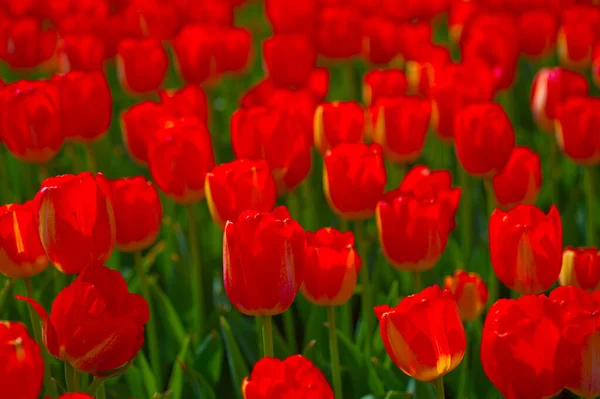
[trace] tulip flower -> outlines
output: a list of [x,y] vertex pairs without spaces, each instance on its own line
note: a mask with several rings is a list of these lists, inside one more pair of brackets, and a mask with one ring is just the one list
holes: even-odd
[[180,11],[183,15],[185,12],[185,17],[193,22],[210,26],[229,27],[233,25],[234,21],[234,10],[233,6],[240,0],[222,1],[205,1],[179,2]]
[[137,163],[143,166],[148,165],[148,146],[155,133],[160,130],[173,125],[176,118],[169,113],[162,105],[152,101],[145,101],[132,106],[121,115],[120,121],[123,139],[125,146],[131,158]]
[[51,355],[67,362],[78,371],[86,372],[98,377],[107,378],[122,373],[134,359],[144,343],[144,326],[149,318],[148,304],[141,296],[129,293],[125,280],[119,272],[103,266],[92,266],[84,268],[75,281],[62,290],[54,300],[50,316],[42,306],[32,298],[17,296],[18,299],[28,302],[42,319],[43,325],[42,331],[44,344]]
[[492,180],[493,188],[497,206],[506,212],[520,204],[534,204],[536,200],[542,184],[542,177],[541,164],[539,155],[527,147],[515,146],[507,162],[502,171],[493,176]]
[[397,307],[391,308],[386,305],[375,307],[375,312],[380,322],[380,328],[381,336],[387,352],[394,362],[403,372],[419,381],[432,381],[440,378],[456,368],[462,360],[466,349],[466,336],[457,305],[451,293],[446,290],[441,290],[439,286],[433,286],[425,289],[421,292],[404,298]]
[[244,211],[253,210],[259,212],[269,212],[275,207],[277,194],[276,182],[266,161],[262,160],[255,161],[243,159],[216,166],[206,175],[205,188],[209,210],[214,221],[220,228],[224,228],[227,221],[236,221]]
[[463,35],[464,27],[469,25],[472,20],[477,14],[479,6],[477,3],[467,0],[459,1],[453,3],[448,16],[448,23],[449,35],[453,42],[457,44],[461,42]]
[[188,205],[203,199],[205,195],[204,184],[206,174],[213,168],[215,161],[210,135],[204,123],[196,118],[187,118],[177,121],[171,126],[156,131],[148,146],[148,156],[150,171],[153,178],[158,187],[168,196],[178,203]]
[[245,399],[268,399],[277,397],[286,398],[291,397],[318,399],[334,399],[334,394],[326,379],[321,372],[312,362],[301,355],[294,355],[282,360],[266,357],[258,361],[254,366],[250,376],[246,377],[242,383],[242,392]]
[[37,399],[41,392],[44,373],[44,364],[39,347],[34,340],[29,335],[25,326],[18,322],[0,321],[0,356],[3,360],[0,365],[0,396],[4,398],[19,399]]
[[451,63],[451,58],[450,51],[445,47],[441,45],[428,43],[424,45],[418,46],[411,59],[406,61],[406,66],[409,92],[424,97],[429,97],[431,88],[435,83],[435,76],[439,76],[441,72],[447,65]]
[[112,114],[112,98],[109,86],[102,72],[72,72],[54,77],[60,91],[60,106],[62,113],[62,129],[66,138],[88,142],[99,139],[107,132],[111,122]]
[[403,97],[407,90],[408,85],[406,77],[401,69],[371,69],[363,76],[363,98],[365,105],[369,106],[376,103],[381,98],[388,98]]
[[556,281],[560,273],[562,252],[562,226],[558,210],[553,205],[547,216],[533,205],[520,205],[507,212],[497,209],[492,213],[489,225],[489,236],[491,259],[492,265],[499,280],[509,288],[522,294],[531,294],[540,293],[550,288]]
[[318,0],[308,0],[300,2],[293,0],[265,0],[265,9],[266,15],[273,29],[276,34],[295,34],[299,33],[304,34],[313,32],[315,25],[317,14],[317,6]]
[[412,60],[416,59],[422,48],[431,45],[433,38],[433,30],[430,22],[426,21],[411,22],[405,21],[398,25],[398,32],[397,34],[400,39],[400,52],[403,60]]
[[554,122],[557,117],[559,106],[572,96],[588,96],[588,82],[581,74],[559,67],[554,68],[542,68],[536,75],[532,84],[530,103],[532,114],[535,121],[545,132],[552,133],[554,130]]
[[93,399],[93,397],[87,394],[83,393],[67,393],[62,395],[57,399]]
[[362,15],[356,7],[349,6],[332,6],[322,9],[317,19],[316,38],[317,48],[320,54],[328,58],[339,59],[349,58],[357,55],[361,53],[363,41],[362,30]]
[[189,84],[180,89],[172,90],[160,90],[158,94],[164,110],[170,114],[178,118],[195,117],[207,124],[209,119],[209,106],[207,97],[203,89],[199,86]]
[[5,87],[2,91],[3,102],[0,114],[2,137],[8,149],[15,157],[24,162],[45,163],[54,158],[64,141],[64,134],[62,130],[62,118],[60,108],[59,92],[56,84],[51,81],[19,81]]
[[57,53],[59,68],[62,72],[77,71],[89,72],[96,71],[102,71],[104,67],[105,55],[105,46],[103,40],[92,34],[69,34],[61,37],[57,46]]
[[533,9],[525,12],[518,17],[518,25],[521,51],[530,58],[537,59],[545,57],[554,49],[556,42],[558,26],[556,17],[551,11],[542,9],[537,10]]
[[561,23],[558,34],[558,43],[557,50],[561,64],[573,68],[582,69],[590,67],[593,47],[599,37],[598,26],[600,26],[600,10],[590,5],[575,5],[564,10],[561,16]]
[[132,39],[125,39],[120,42],[118,49],[117,63],[118,69],[118,73],[121,84],[126,90],[138,94],[142,94],[156,90],[161,86],[165,78],[168,67],[168,54],[159,41],[149,38],[136,40]]
[[564,324],[561,342],[559,348],[560,361],[557,366],[565,377],[565,386],[579,397],[592,399],[600,396],[600,382],[597,377],[596,367],[599,355],[598,338],[600,334],[600,327],[597,322],[597,315],[600,310],[600,296],[598,291],[591,294],[578,287],[560,287],[551,292],[550,299],[559,304]]
[[287,87],[294,88],[303,87],[308,80],[315,65],[317,54],[313,44],[308,36],[301,34],[293,34],[287,35],[279,34],[266,39],[263,43],[263,54],[265,66],[268,74],[273,83],[277,87]]
[[324,155],[331,149],[342,143],[358,143],[363,141],[364,123],[364,112],[359,103],[352,101],[345,102],[333,101],[335,102],[325,103],[318,106],[315,112],[314,123],[314,138],[315,144],[320,153]]
[[400,53],[400,42],[398,38],[397,24],[394,20],[377,15],[373,15],[364,19],[362,27],[363,31],[363,54],[368,61],[373,64],[387,64],[394,60]]
[[158,194],[153,185],[141,176],[129,178],[121,178],[107,181],[111,202],[114,210],[116,237],[116,245],[119,250],[125,252],[134,252],[148,248],[157,238],[161,227],[162,219],[162,208]]
[[594,165],[600,163],[600,100],[595,98],[581,97],[571,97],[558,107],[555,129],[558,144],[562,151],[574,162],[583,165]]
[[445,249],[450,232],[455,229],[455,216],[461,194],[460,188],[452,188],[452,178],[449,171],[430,171],[426,166],[416,166],[408,172],[400,187],[385,194],[377,206],[376,217],[380,243],[384,254],[389,263],[397,269],[422,272],[431,269],[437,262]]
[[597,87],[600,87],[600,40],[596,45],[593,52],[592,61],[592,79]]
[[42,182],[41,189],[35,200],[41,242],[50,260],[59,271],[68,274],[77,274],[87,266],[101,265],[108,260],[114,248],[116,239],[114,214],[106,181],[103,175],[99,173],[95,176],[91,173],[85,172],[78,175],[65,175],[48,178]]
[[456,270],[453,276],[447,276],[444,281],[444,288],[450,291],[453,295],[456,301],[462,320],[467,322],[475,320],[481,315],[486,306],[488,299],[488,290],[486,284],[477,273],[470,273],[463,270]]
[[372,134],[373,140],[382,146],[385,158],[392,162],[403,164],[414,162],[420,157],[430,123],[431,115],[431,103],[427,100],[420,99],[415,97],[399,97],[397,98],[383,98],[379,100],[369,109],[374,127]]
[[54,52],[57,40],[57,32],[51,29],[43,29],[41,20],[30,16],[24,16],[20,18],[3,18],[3,31],[0,37],[0,58],[2,59],[13,68],[33,68],[50,59]]
[[330,206],[340,217],[351,220],[363,220],[369,218],[374,212],[377,204],[384,192],[387,176],[382,155],[382,147],[378,144],[369,145],[359,143],[355,144],[341,144],[327,152],[324,163],[325,163],[323,180],[325,195]]
[[18,278],[31,277],[40,273],[45,269],[48,263],[48,259],[40,240],[39,231],[35,215],[35,206],[31,200],[22,205],[18,204],[11,204],[0,206],[0,273],[10,278]]
[[501,105],[494,103],[482,103],[468,106],[458,113],[455,118],[454,137],[455,149],[458,160],[466,172],[477,177],[489,178],[502,170],[506,164],[513,150],[515,142],[515,136],[513,128],[509,119]]
[[560,308],[545,296],[527,295],[515,300],[501,299],[490,308],[483,329],[481,348],[481,360],[485,374],[506,399],[519,399],[523,398],[540,399],[552,397],[560,392],[564,387],[562,375],[558,369],[559,358],[558,351],[561,335]]
[[558,279],[560,286],[572,286],[579,287],[590,292],[600,290],[600,253],[597,248],[579,248],[567,247],[563,252],[561,272]]
[[159,41],[167,40],[171,40],[179,29],[180,25],[179,15],[177,13],[177,4],[168,2],[141,0],[132,0],[121,14],[126,19],[130,18],[138,23],[144,35]]

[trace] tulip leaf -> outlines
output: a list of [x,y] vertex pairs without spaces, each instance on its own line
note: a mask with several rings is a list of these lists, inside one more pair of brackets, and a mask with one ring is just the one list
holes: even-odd
[[139,369],[134,365],[132,365],[125,374],[125,378],[129,391],[131,397],[138,398],[153,397],[154,393],[150,394],[144,388],[144,381],[141,373]]
[[169,327],[179,346],[181,346],[185,340],[186,334],[185,330],[176,310],[167,295],[155,283],[151,285],[152,293],[156,299],[154,307],[156,312],[165,318],[165,322]]
[[155,394],[160,392],[154,375],[146,357],[142,351],[140,351],[135,361],[138,367],[140,372],[149,397],[154,397]]
[[406,385],[405,379],[401,378],[391,370],[386,369],[378,360],[374,359],[373,358],[372,363],[374,368],[378,374],[381,378],[383,382],[388,389],[399,390],[405,389]]
[[324,307],[313,305],[310,311],[306,325],[305,333],[304,338],[304,346],[307,346],[311,340],[316,339],[317,341],[326,340],[327,338],[324,331],[323,326],[325,319],[325,311]]
[[182,399],[183,397],[184,379],[185,359],[187,355],[190,342],[190,338],[189,336],[185,338],[180,350],[177,356],[175,364],[174,364],[169,383],[168,390],[171,394],[170,398],[175,399]]
[[196,350],[193,369],[210,381],[211,385],[216,385],[218,383],[222,370],[224,351],[222,340],[219,334],[214,331],[210,333]]
[[238,347],[230,326],[225,317],[221,317],[221,330],[224,339],[228,362],[232,379],[232,381],[237,398],[242,398],[241,384],[244,378],[250,374],[247,366]]
[[186,372],[189,378],[190,384],[189,388],[194,393],[193,397],[205,399],[216,399],[217,396],[214,390],[211,386],[201,374],[192,369],[185,369]]
[[394,280],[391,285],[389,292],[386,299],[386,304],[391,307],[393,307],[397,306],[400,298],[399,289],[399,284],[397,280]]

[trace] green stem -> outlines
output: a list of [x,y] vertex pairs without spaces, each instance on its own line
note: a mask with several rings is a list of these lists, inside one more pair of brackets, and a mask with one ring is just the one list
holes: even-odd
[[[489,268],[488,273],[488,287],[489,291],[490,303],[495,303],[498,298],[499,288],[499,282],[492,265],[490,260]],[[486,191],[487,204],[488,216],[488,223],[496,207],[496,202],[492,184],[490,180],[485,180],[484,183]]]
[[444,388],[443,377],[441,376],[435,380],[435,383],[436,399],[445,399],[445,393]]
[[286,338],[288,345],[292,348],[294,353],[297,351],[298,343],[296,333],[296,329],[294,320],[293,309],[292,305],[287,311],[283,313],[283,319]]
[[263,345],[263,353],[265,357],[274,357],[273,337],[272,328],[272,316],[259,316],[261,320],[262,325]]
[[462,191],[460,205],[460,221],[461,219],[460,228],[463,256],[464,268],[468,270],[468,262],[471,257],[473,242],[473,225],[472,200],[470,184],[470,177],[464,169],[460,166],[458,166],[458,175],[459,185]]
[[421,292],[422,288],[422,279],[421,272],[415,271],[412,272],[413,280],[413,290],[415,294]]
[[[299,200],[298,196],[296,192],[291,192],[287,194],[286,202],[288,210],[292,218],[300,223],[300,207]],[[306,228],[308,226],[302,225]]]
[[46,164],[39,164],[38,167],[38,173],[40,185],[41,185],[42,182],[49,177],[49,172]]
[[90,172],[95,173],[98,171],[97,166],[94,150],[91,143],[86,143],[85,142],[84,147],[86,154],[88,166],[88,168]]
[[469,339],[468,334],[470,330],[469,325],[465,325],[465,329],[467,336],[467,344],[465,350],[464,356],[462,362],[459,367],[459,383],[457,393],[457,398],[465,398],[467,382],[467,377],[469,366],[469,355],[470,357],[469,344],[470,340]]
[[104,379],[99,377],[94,377],[93,381],[87,389],[86,392],[88,395],[95,396],[98,392],[99,396],[103,394],[102,393],[99,388],[102,387],[104,383]]
[[596,210],[595,183],[596,175],[595,170],[595,166],[588,166],[585,170],[585,198],[587,211],[586,218],[586,242],[589,247],[595,247],[597,244],[596,215]]
[[335,309],[332,305],[327,307],[327,312],[329,331],[329,338],[331,361],[332,366],[333,382],[334,391],[336,399],[342,399],[343,395],[341,375],[339,353],[335,320]]
[[389,184],[389,189],[393,189],[399,187],[406,173],[407,165],[403,164],[393,163],[395,164],[390,164],[388,169],[389,171],[389,176],[388,180]]
[[[348,337],[352,336],[353,327],[352,312],[352,298],[347,302],[340,306],[340,326],[342,331]],[[348,220],[341,218],[339,220],[340,223],[339,228],[340,231],[344,232],[349,230],[349,225]]]
[[13,282],[11,279],[9,279],[5,281],[3,286],[1,290],[0,291],[0,319],[2,319],[2,315],[5,307],[6,299],[10,290],[12,286]]
[[159,340],[154,315],[149,286],[142,264],[142,253],[138,251],[134,253],[134,263],[140,284],[141,294],[148,304],[150,312],[150,318],[146,325],[147,341],[146,339],[149,351],[151,368],[156,379],[157,385],[161,388],[163,387],[160,355]]
[[187,208],[188,224],[188,244],[190,251],[190,263],[192,298],[193,325],[194,339],[200,340],[205,325],[204,318],[206,311],[204,297],[202,290],[204,286],[203,277],[199,257],[197,232],[193,209],[193,205],[189,205]]
[[362,307],[362,315],[363,325],[365,340],[365,351],[367,356],[370,356],[371,352],[371,334],[374,328],[374,316],[371,293],[370,286],[368,261],[367,257],[366,238],[364,231],[364,221],[357,221],[355,224],[355,242],[359,255],[362,260],[363,264],[359,273],[359,276],[362,287],[362,299],[361,303]]
[[106,399],[106,391],[105,384],[102,384],[99,388],[97,392],[97,399]]
[[555,136],[551,134],[549,143],[550,149],[550,157],[549,161],[550,167],[550,177],[551,197],[552,203],[556,205],[560,210],[559,203],[559,191],[560,169],[558,164],[559,150],[557,142]]
[[260,318],[259,317],[255,317],[255,328],[256,326],[257,339],[258,353],[264,353],[263,342],[264,338],[262,332],[262,322]]
[[[52,380],[50,365],[49,356],[43,342],[41,331],[40,321],[38,317],[31,306],[28,306],[34,337],[36,342],[39,346],[44,359],[44,388],[47,394],[52,398],[54,398],[58,395],[56,387]],[[34,299],[34,292],[32,286],[31,279],[28,277],[23,278],[26,291],[27,297]]]
[[67,392],[79,392],[79,382],[77,373],[76,369],[67,361],[64,361],[65,377],[66,380]]
[[357,88],[356,81],[356,73],[354,65],[352,62],[346,62],[343,66],[344,83],[346,87],[347,91],[348,100],[360,101],[360,94]]
[[312,177],[309,175],[307,180],[303,183],[301,187],[305,213],[304,216],[304,221],[306,225],[306,229],[312,231],[315,229],[315,208],[313,191],[310,178]]

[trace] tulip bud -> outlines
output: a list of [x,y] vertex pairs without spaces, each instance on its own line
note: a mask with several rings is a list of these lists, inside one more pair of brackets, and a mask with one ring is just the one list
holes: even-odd
[[488,290],[486,284],[477,273],[469,273],[463,270],[457,270],[453,276],[447,276],[444,281],[444,288],[452,292],[458,306],[462,321],[468,322],[477,319],[482,313],[486,306],[488,299]]
[[174,90],[160,90],[159,95],[161,103],[165,111],[178,118],[195,117],[207,124],[209,120],[209,111],[208,100],[202,87],[189,84],[182,88]]
[[35,18],[31,16],[25,16],[17,18],[7,18],[6,15],[3,19],[2,36],[0,39],[1,54],[4,61],[13,68],[33,68],[48,60],[53,56],[57,40],[57,34],[55,30],[51,29],[43,29],[41,19]]
[[149,38],[147,39],[125,39],[120,42],[118,48],[117,63],[119,79],[123,87],[128,91],[138,94],[142,94],[156,90],[161,86],[165,78],[168,67],[168,54],[159,41]]
[[559,146],[564,153],[574,162],[583,165],[595,165],[600,163],[600,100],[595,98],[577,97],[569,97],[558,109],[555,125],[556,138]]
[[317,0],[307,0],[299,2],[296,0],[265,0],[265,11],[273,30],[277,34],[291,34],[302,33],[304,34],[313,32],[316,20],[317,12]]
[[104,42],[98,37],[92,34],[69,34],[61,37],[58,44],[57,54],[60,72],[76,71],[90,72],[95,71],[103,71],[106,51]]
[[373,15],[365,18],[362,25],[363,33],[363,54],[371,64],[387,64],[394,60],[400,54],[400,43],[397,32],[397,23],[391,19],[377,15]]
[[563,251],[562,262],[562,268],[558,279],[560,286],[573,286],[582,288],[591,293],[600,289],[600,253],[597,248],[578,248],[568,247]]
[[322,9],[317,19],[316,42],[319,54],[329,58],[338,59],[349,58],[360,54],[362,49],[363,40],[362,31],[362,15],[356,7],[342,5],[326,7]]
[[315,66],[317,54],[313,44],[308,36],[300,34],[285,35],[279,34],[266,39],[263,43],[263,56],[267,72],[276,87],[283,87],[296,88],[303,87],[310,77],[312,70]]
[[364,111],[358,103],[353,101],[343,102],[336,101],[329,103],[325,103],[318,106],[315,112],[314,121],[314,138],[315,144],[320,153],[324,155],[331,149],[342,143],[358,143],[363,141],[364,121]]
[[494,194],[498,207],[506,212],[520,204],[534,204],[536,200],[542,184],[542,174],[540,156],[527,147],[515,146],[507,162],[502,171],[496,174],[492,179]]
[[403,97],[406,93],[408,85],[406,77],[401,69],[372,69],[365,73],[363,80],[363,98],[365,105],[369,106],[376,103],[381,98],[388,98]]
[[540,9],[538,10],[532,10],[525,12],[518,17],[518,25],[521,51],[533,59],[540,59],[546,57],[553,49],[556,43],[557,31],[558,28],[556,16],[551,11]]
[[590,5],[575,5],[564,10],[561,16],[561,23],[558,34],[557,47],[558,56],[561,64],[571,68],[582,69],[589,68],[591,63],[593,47],[598,39],[598,26],[600,26],[600,10]]

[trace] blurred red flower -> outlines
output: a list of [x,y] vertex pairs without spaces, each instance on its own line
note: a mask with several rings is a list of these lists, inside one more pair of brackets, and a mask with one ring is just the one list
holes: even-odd
[[209,118],[209,106],[207,97],[202,87],[191,84],[188,84],[179,89],[163,89],[158,92],[164,111],[178,118],[195,117],[199,119],[206,124],[208,124]]
[[0,58],[14,68],[33,68],[38,66],[42,63],[51,59],[55,51],[57,39],[57,33],[52,29],[44,29],[40,20],[33,17],[26,16],[19,18],[3,18],[0,22]]
[[478,274],[473,272],[470,273],[463,270],[456,270],[453,276],[447,276],[444,281],[444,288],[450,291],[454,297],[458,306],[462,321],[472,321],[478,318],[486,307],[488,299],[488,290],[486,284]]
[[506,212],[520,204],[534,204],[536,200],[542,184],[542,176],[541,163],[539,155],[527,147],[515,146],[507,162],[502,171],[493,176],[492,180],[495,198],[498,207]]
[[557,16],[549,10],[539,9],[534,9],[523,13],[518,18],[518,25],[521,51],[526,55],[534,59],[540,59],[546,57],[554,48],[556,44],[558,25]]
[[316,41],[319,54],[329,58],[338,59],[348,58],[359,55],[361,52],[363,43],[362,26],[362,16],[359,10],[351,5],[345,6],[334,6],[326,7],[320,11],[317,21]]
[[117,62],[119,78],[122,86],[128,91],[138,94],[144,94],[158,89],[162,84],[166,76],[169,61],[167,52],[158,40],[149,38],[147,39],[125,39],[120,42],[118,48]]
[[574,5],[562,11],[561,18],[561,22],[558,34],[558,45],[557,47],[559,59],[563,65],[573,68],[582,69],[589,68],[591,62],[593,46],[600,38],[600,9],[591,5]]
[[407,79],[402,69],[371,69],[364,74],[363,81],[363,100],[365,105],[369,106],[376,103],[379,98],[393,98],[405,96],[408,86]]
[[363,141],[364,125],[364,111],[358,102],[352,101],[336,101],[320,104],[315,111],[314,124],[314,139],[316,147],[322,155],[326,155],[327,151],[343,143],[358,143]]
[[558,107],[555,125],[556,138],[559,146],[566,156],[574,162],[583,165],[594,165],[600,163],[600,99],[589,97],[570,97]]
[[75,71],[82,71],[87,72],[103,70],[106,53],[104,42],[99,38],[92,34],[71,34],[61,36],[57,46],[58,67],[61,72]]
[[263,43],[263,53],[264,61],[267,73],[275,86],[280,87],[298,88],[304,86],[310,77],[312,70],[315,66],[317,54],[314,45],[308,36],[301,34],[278,34],[266,39]]
[[600,253],[597,248],[582,248],[566,247],[563,253],[562,262],[562,266],[558,281],[561,286],[572,286],[579,287],[589,292],[593,292],[600,289]]

